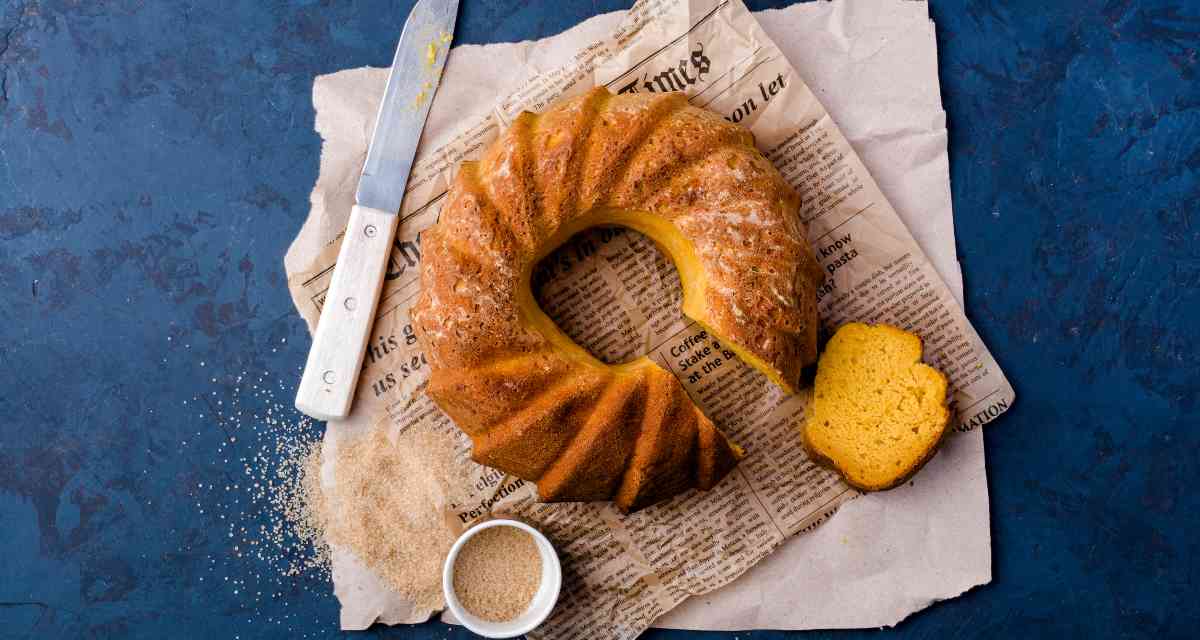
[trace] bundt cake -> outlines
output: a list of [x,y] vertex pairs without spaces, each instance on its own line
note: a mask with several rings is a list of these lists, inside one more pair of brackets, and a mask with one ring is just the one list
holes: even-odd
[[615,95],[598,88],[540,114],[522,113],[477,162],[463,162],[437,223],[422,234],[421,294],[411,314],[432,372],[426,392],[473,441],[475,461],[537,483],[540,499],[548,501],[612,500],[624,511],[636,510],[691,488],[710,489],[734,467],[741,453],[694,404],[678,380],[646,357],[619,365],[606,365],[569,339],[537,305],[529,284],[536,263],[574,234],[599,224],[626,226],[651,237],[676,263],[684,292],[681,310],[786,391],[793,391],[803,367],[815,361],[817,321],[815,291],[823,278],[797,215],[799,197],[754,146],[750,132],[689,104],[683,94]]

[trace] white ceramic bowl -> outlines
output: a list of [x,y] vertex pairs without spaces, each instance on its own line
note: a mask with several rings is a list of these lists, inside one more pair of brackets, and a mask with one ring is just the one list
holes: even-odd
[[[554,608],[561,588],[562,572],[558,556],[548,539],[540,532],[526,524],[515,520],[499,519],[485,522],[475,526],[462,534],[453,545],[445,561],[443,572],[443,590],[447,606],[454,616],[472,632],[488,638],[511,638],[528,633],[544,621]],[[536,542],[541,558],[542,572],[540,585],[529,606],[522,614],[511,620],[496,622],[474,616],[462,606],[453,589],[454,565],[461,549],[470,538],[488,528],[497,526],[515,527],[529,533]]]

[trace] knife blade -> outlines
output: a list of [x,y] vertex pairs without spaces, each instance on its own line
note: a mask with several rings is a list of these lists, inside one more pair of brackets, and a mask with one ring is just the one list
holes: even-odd
[[343,419],[349,415],[375,313],[406,187],[419,141],[448,56],[458,8],[458,0],[419,0],[407,19],[398,44],[357,189],[356,196],[297,393],[296,408],[319,420]]

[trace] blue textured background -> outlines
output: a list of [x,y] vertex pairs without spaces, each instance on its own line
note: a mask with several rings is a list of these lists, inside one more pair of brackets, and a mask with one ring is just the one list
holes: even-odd
[[[230,495],[218,490],[241,472],[239,446],[204,413],[216,397],[233,401],[241,372],[276,372],[269,384],[290,386],[309,344],[285,287],[281,256],[305,217],[320,152],[309,95],[313,76],[348,67],[387,64],[410,1],[0,0],[0,554],[0,637],[320,637],[336,635],[337,607],[326,583],[312,576],[281,580],[253,556],[233,553],[226,535]],[[919,614],[888,636],[1196,637],[1200,450],[1197,429],[1200,154],[1200,5],[1196,2],[935,2],[944,97],[950,121],[954,201],[969,315],[1019,391],[1014,410],[986,431],[994,536],[995,583]],[[626,7],[626,0],[464,0],[456,41],[477,43],[542,37],[600,12]],[[434,624],[377,632],[398,638],[466,637],[466,632]],[[275,395],[241,395],[243,410],[259,413],[290,398],[285,388]],[[652,638],[718,637],[722,634],[651,633]],[[755,631],[728,637],[776,638],[791,635]],[[787,4],[750,1],[754,9]]]

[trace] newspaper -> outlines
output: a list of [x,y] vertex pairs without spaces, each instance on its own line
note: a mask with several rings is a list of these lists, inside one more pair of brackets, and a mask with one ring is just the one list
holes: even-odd
[[[583,48],[567,66],[538,74],[488,116],[449,131],[430,123],[412,180],[352,421],[330,427],[325,447],[335,449],[339,438],[365,428],[389,428],[400,438],[413,424],[426,423],[458,433],[421,392],[427,373],[406,315],[418,288],[419,231],[432,223],[457,162],[477,155],[520,110],[541,110],[556,99],[602,83],[614,91],[686,90],[693,101],[750,127],[762,149],[807,199],[804,214],[815,250],[830,277],[820,301],[823,323],[830,329],[847,320],[885,321],[914,329],[926,339],[926,357],[950,375],[960,429],[974,428],[1002,413],[1012,401],[1013,392],[950,293],[827,113],[741,3],[670,0],[635,4],[611,38]],[[534,635],[554,637],[632,637],[691,595],[708,592],[734,579],[792,535],[814,528],[855,492],[805,458],[794,432],[803,415],[805,394],[787,398],[755,372],[717,347],[689,365],[681,380],[709,416],[750,453],[735,473],[712,492],[691,494],[627,517],[599,504],[544,505],[534,502],[532,486],[476,466],[478,496],[451,514],[462,527],[491,514],[516,515],[542,528],[557,542],[568,576],[556,615]],[[678,316],[678,279],[641,236],[628,232],[597,231],[575,239],[559,253],[582,258],[564,261],[539,292],[539,301],[568,333],[606,359],[617,360],[646,352],[668,367],[713,339]],[[310,221],[288,257],[289,285],[303,316],[314,326],[337,249],[336,234],[345,221],[344,190],[317,184]],[[370,572],[343,550],[335,549],[335,584],[343,604],[343,628],[425,619],[431,613],[386,600],[386,590],[370,588]],[[361,125],[356,131],[327,131],[320,175],[357,176],[336,168],[360,165],[369,131]],[[314,86],[315,102],[361,101],[345,108],[369,112],[379,93],[345,92],[335,81]],[[362,144],[330,145],[334,138]],[[460,439],[464,459],[470,442]]]

